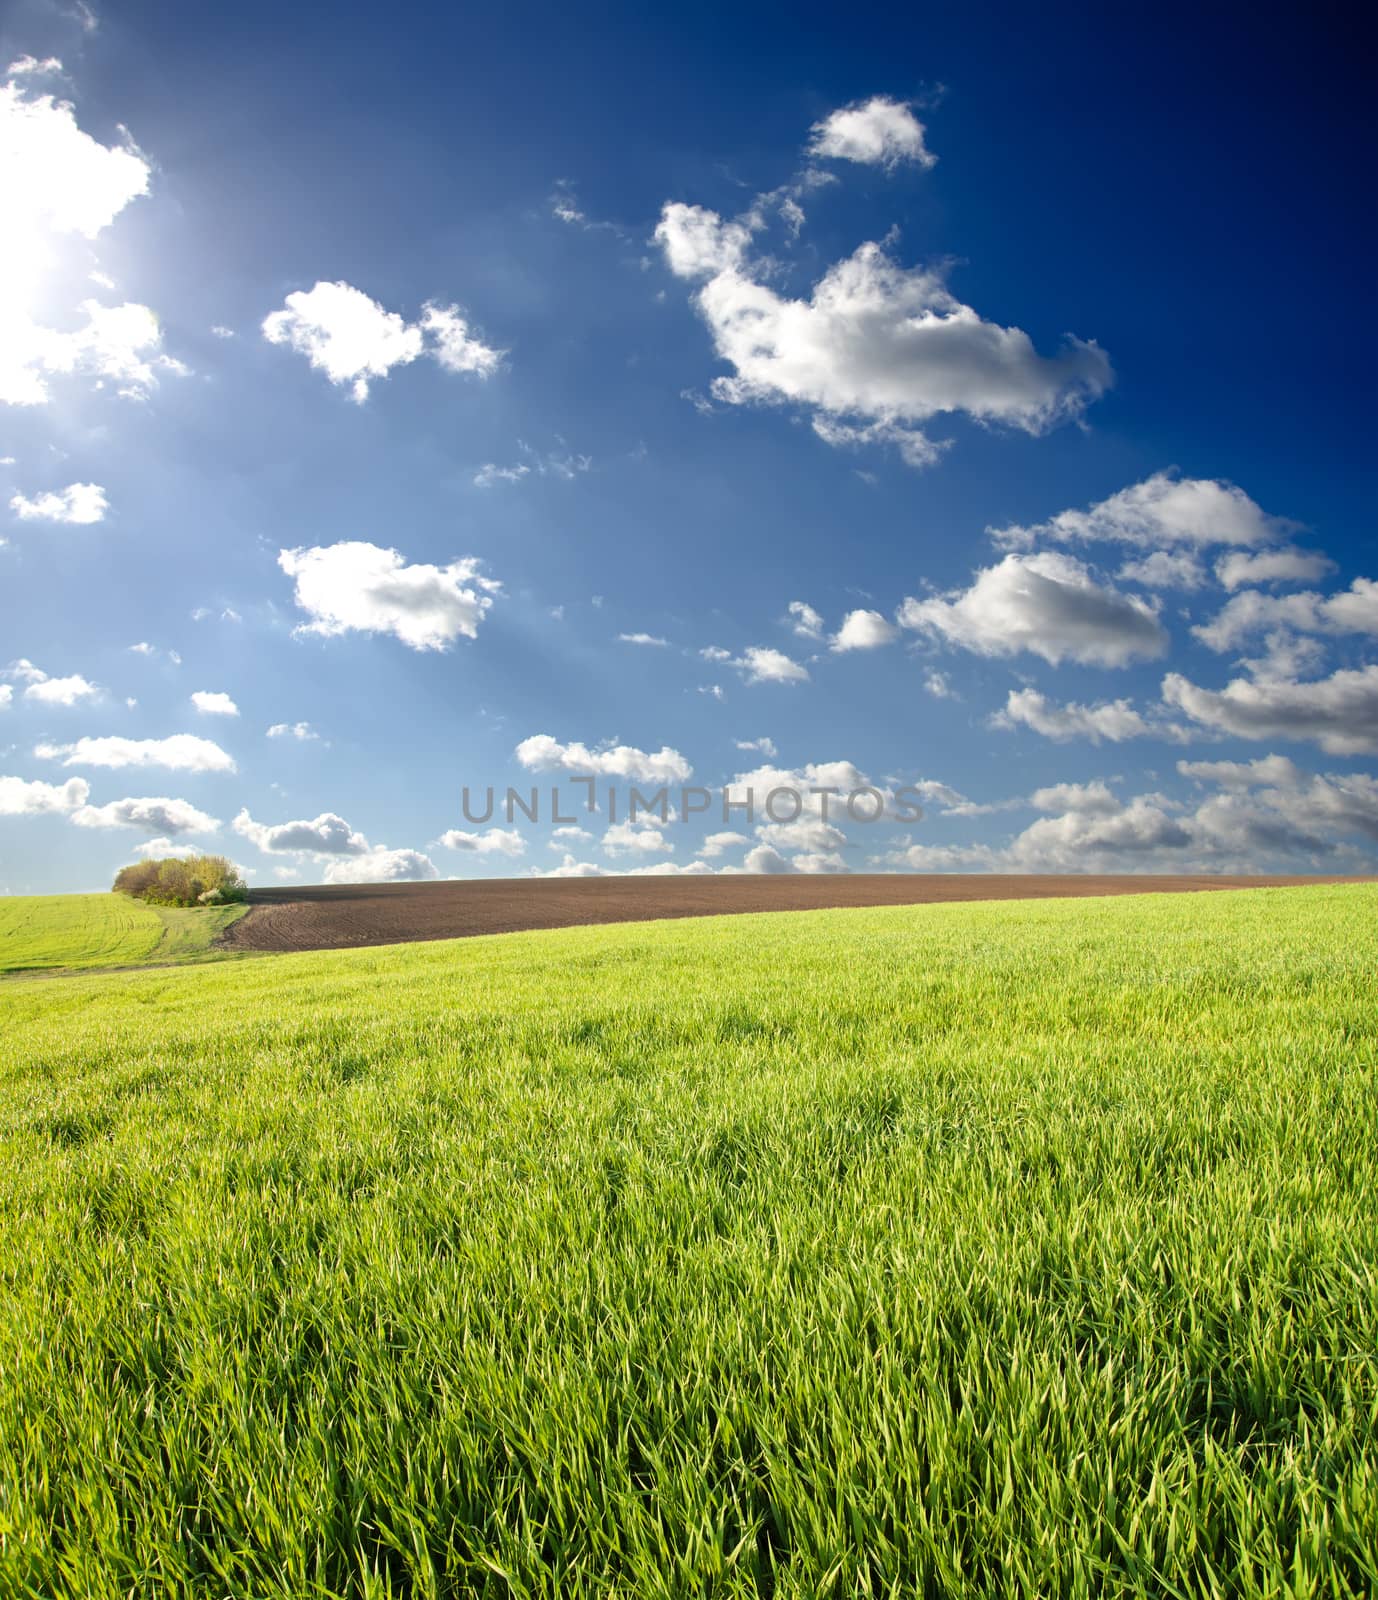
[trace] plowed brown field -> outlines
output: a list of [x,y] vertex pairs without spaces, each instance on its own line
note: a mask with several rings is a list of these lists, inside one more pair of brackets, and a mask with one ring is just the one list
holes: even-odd
[[1370,880],[1306,877],[877,874],[873,875],[595,878],[555,880],[509,879],[318,887],[254,891],[251,911],[228,930],[222,942],[230,948],[276,951],[346,948],[592,924],[745,913],[986,900],[1096,896],[1285,886]]

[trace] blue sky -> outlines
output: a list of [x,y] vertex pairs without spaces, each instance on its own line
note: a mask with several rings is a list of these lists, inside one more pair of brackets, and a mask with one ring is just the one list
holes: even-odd
[[[1087,25],[1082,9],[913,7],[908,18],[817,9],[661,8],[174,7],[19,0],[0,34],[7,79],[0,199],[13,240],[0,283],[0,892],[99,888],[139,850],[222,849],[258,883],[639,870],[1373,871],[1378,845],[1378,571],[1375,538],[1372,118],[1364,113],[1366,61],[1336,9],[1271,33],[1246,9]],[[591,767],[610,782],[921,788],[922,822],[707,817],[627,829],[599,811],[574,833],[464,821],[461,789],[560,784]]]

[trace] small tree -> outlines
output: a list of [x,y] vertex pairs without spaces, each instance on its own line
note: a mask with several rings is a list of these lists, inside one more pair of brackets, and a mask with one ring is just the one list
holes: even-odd
[[222,855],[185,857],[170,857],[139,862],[121,869],[114,880],[114,890],[151,903],[180,906],[212,905],[241,902],[247,899],[247,886],[235,865]]

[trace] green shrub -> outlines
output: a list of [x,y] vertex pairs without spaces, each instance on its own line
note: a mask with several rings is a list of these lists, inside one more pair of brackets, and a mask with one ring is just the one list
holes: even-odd
[[224,856],[207,855],[184,858],[174,857],[142,861],[121,869],[114,881],[113,890],[156,904],[180,906],[217,905],[242,902],[247,899],[247,887],[237,867]]

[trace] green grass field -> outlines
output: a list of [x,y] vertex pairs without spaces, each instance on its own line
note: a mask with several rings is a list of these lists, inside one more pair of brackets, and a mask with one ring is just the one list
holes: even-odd
[[247,910],[246,906],[184,908],[153,906],[123,895],[106,894],[0,897],[0,973],[176,962],[209,958],[212,939]]
[[716,1596],[1370,1596],[1378,1580],[1378,890],[1358,887],[825,912],[600,928],[0,986],[0,1594],[7,1596]]

